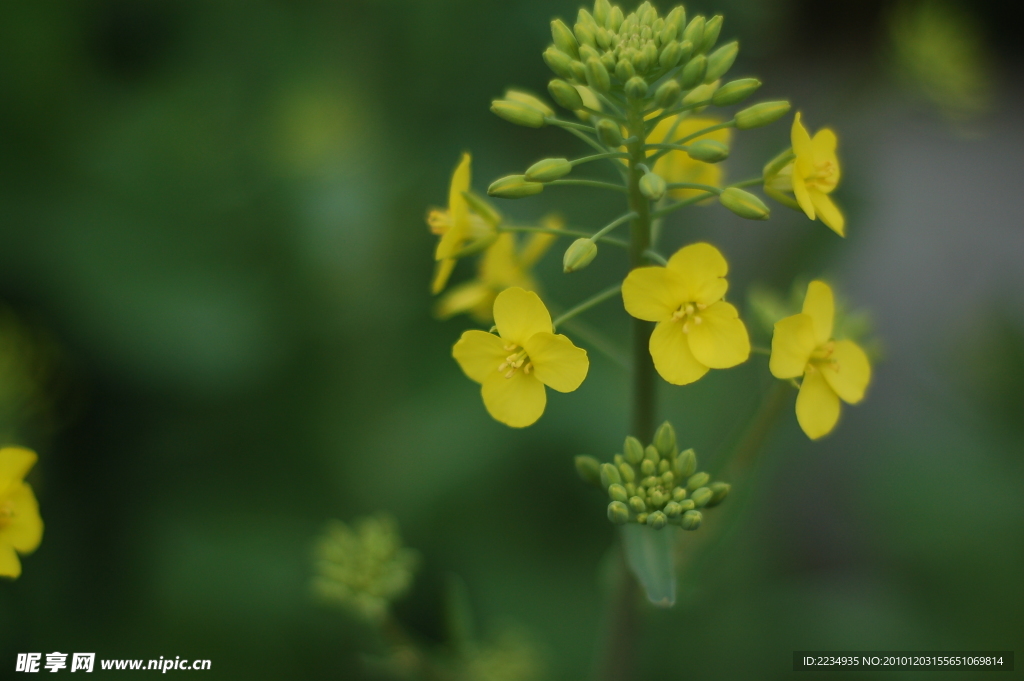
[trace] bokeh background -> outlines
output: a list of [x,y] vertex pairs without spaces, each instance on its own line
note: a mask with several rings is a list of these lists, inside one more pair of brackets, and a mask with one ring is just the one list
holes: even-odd
[[[550,76],[541,59],[551,16],[574,18],[578,3],[566,0],[110,1],[10,0],[0,10],[0,411],[4,438],[37,448],[41,459],[30,479],[40,500],[47,534],[18,581],[0,583],[0,676],[12,674],[16,652],[93,651],[103,658],[211,658],[210,678],[371,678],[363,657],[381,649],[359,620],[310,598],[311,547],[324,522],[388,510],[422,558],[422,568],[396,616],[428,646],[444,646],[441,604],[448,574],[464,579],[485,641],[513,632],[545,679],[581,679],[592,670],[605,615],[602,573],[615,537],[600,494],[579,484],[570,461],[580,452],[609,456],[627,433],[626,373],[594,351],[590,379],[574,395],[555,395],[538,426],[515,432],[491,420],[449,354],[469,319],[433,320],[428,289],[434,240],[423,221],[427,206],[444,204],[451,169],[464,148],[473,151],[475,188],[544,157],[583,153],[580,143],[556,130],[519,129],[488,113],[489,101],[511,84],[541,92]],[[788,405],[759,457],[701,541],[686,536],[677,608],[642,611],[641,674],[677,678],[785,678],[797,649],[1013,650],[1024,640],[1024,248],[1019,182],[1024,166],[1019,8],[992,1],[950,5],[723,0],[688,4],[689,12],[725,13],[723,40],[738,37],[743,49],[732,74],[761,76],[763,98],[789,97],[813,130],[828,124],[839,131],[845,178],[836,196],[848,214],[847,240],[777,204],[770,223],[749,223],[713,206],[674,216],[665,227],[666,248],[710,238],[730,257],[733,298],[750,317],[746,294],[755,284],[787,295],[794,278],[829,277],[853,309],[869,310],[881,354],[868,400],[845,412],[839,430],[818,444],[806,441]],[[762,357],[683,389],[663,387],[661,412],[710,467],[733,445],[771,383]],[[501,208],[523,223],[557,209],[577,228],[599,228],[620,210],[612,198],[568,188]],[[623,273],[624,257],[606,249],[592,268],[566,278],[556,246],[538,269],[552,307],[566,308]],[[789,142],[786,122],[738,136],[728,175],[748,178]],[[627,326],[621,307],[610,302],[588,314],[585,321],[624,344]]]

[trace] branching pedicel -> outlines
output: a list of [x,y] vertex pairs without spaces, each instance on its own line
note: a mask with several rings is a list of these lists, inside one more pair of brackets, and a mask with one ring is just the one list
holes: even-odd
[[[791,147],[766,164],[761,176],[723,186],[719,164],[729,156],[732,130],[747,130],[776,122],[791,110],[788,101],[769,101],[748,106],[728,117],[714,117],[703,112],[742,103],[762,85],[755,77],[720,82],[739,54],[736,41],[715,48],[723,23],[722,16],[688,18],[682,5],[662,17],[648,1],[628,15],[605,0],[597,0],[591,12],[581,8],[573,30],[560,20],[551,21],[553,43],[542,56],[557,77],[547,85],[553,100],[576,117],[569,121],[536,96],[512,90],[492,104],[492,112],[515,124],[536,128],[556,125],[592,149],[574,161],[560,156],[539,160],[523,173],[496,179],[486,191],[490,197],[517,199],[572,184],[624,196],[625,212],[594,233],[570,229],[549,220],[542,226],[511,226],[488,201],[470,190],[470,156],[465,154],[452,179],[448,209],[431,212],[428,222],[439,237],[434,293],[442,292],[458,259],[481,253],[480,276],[441,306],[445,317],[462,310],[495,325],[489,331],[469,330],[454,346],[453,355],[469,378],[479,383],[485,407],[494,418],[512,427],[530,426],[544,413],[547,386],[561,392],[575,391],[589,372],[588,354],[556,330],[573,317],[620,293],[627,313],[633,317],[632,383],[632,435],[626,438],[624,451],[603,464],[590,457],[577,457],[579,475],[609,494],[608,519],[622,527],[626,559],[653,602],[670,606],[675,599],[671,559],[672,527],[696,530],[703,520],[700,510],[723,502],[730,486],[697,471],[694,450],[678,451],[674,429],[666,421],[655,434],[655,374],[674,386],[694,383],[713,369],[725,369],[745,362],[753,351],[769,355],[772,375],[800,388],[795,407],[800,425],[812,440],[831,432],[839,417],[839,400],[856,404],[863,396],[872,372],[867,357],[854,341],[832,339],[833,293],[824,282],[811,282],[801,313],[777,321],[771,351],[753,347],[737,308],[726,301],[728,263],[720,251],[708,243],[690,244],[668,257],[657,249],[663,218],[688,205],[715,202],[745,219],[768,220],[769,207],[744,187],[762,186],[766,194],[845,236],[845,219],[830,197],[841,177],[834,132],[824,128],[812,137],[796,114],[791,125]],[[553,320],[526,270],[556,237],[576,237],[563,254],[563,270],[569,274],[591,265],[604,245],[628,250],[630,269],[624,278]],[[611,165],[621,182],[576,175],[581,166],[599,162]],[[518,247],[513,239],[516,232],[530,233],[531,242]],[[510,262],[501,277],[493,262]],[[583,337],[584,344],[600,350],[602,344]],[[613,235],[628,224],[628,239]]]

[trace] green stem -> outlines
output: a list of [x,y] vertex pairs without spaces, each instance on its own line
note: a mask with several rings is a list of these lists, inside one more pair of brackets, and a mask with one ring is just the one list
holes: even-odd
[[569,320],[587,310],[616,295],[621,289],[621,283],[618,283],[598,293],[567,311],[558,317],[552,322],[555,329],[561,324]]
[[611,190],[619,192],[625,192],[628,190],[625,187],[612,183],[595,180],[577,179],[560,179],[544,183],[548,186],[581,186]]
[[666,185],[668,189],[678,189],[682,188],[689,189],[694,189],[712,193],[716,195],[721,194],[724,189],[703,184],[689,183],[670,183]]
[[756,186],[763,184],[764,180],[761,176],[756,178],[753,178],[739,182],[733,183],[729,185],[730,187],[743,188],[743,187]]
[[615,342],[607,338],[604,334],[585,323],[579,318],[574,318],[563,323],[564,329],[568,330],[572,335],[606,356],[622,369],[629,370],[629,356]]
[[512,226],[504,225],[497,228],[499,232],[543,233],[558,236],[569,236],[581,238],[592,238],[603,243],[627,249],[629,248],[629,243],[623,240],[605,236],[595,238],[593,234],[577,230],[558,229],[530,226]]
[[[683,146],[687,142],[698,137],[705,135],[720,129],[730,128],[735,126],[735,121],[731,120],[725,122],[704,128],[688,135],[675,141],[674,145],[666,145],[673,147]],[[670,148],[666,148],[659,151],[649,158],[652,163],[674,149]]]
[[790,388],[786,382],[776,380],[761,404],[753,420],[747,428],[738,444],[734,447],[727,459],[716,467],[730,478],[736,479],[753,461],[755,456],[760,450],[771,433],[791,394]]
[[570,161],[570,163],[573,167],[596,160],[607,159],[628,159],[629,155],[623,152],[606,152],[584,157]]
[[647,249],[644,254],[648,259],[653,261],[663,266],[668,265],[668,260],[659,253],[651,249]]
[[596,134],[596,129],[592,126],[585,125],[552,117],[548,117],[544,120],[550,124],[555,125],[567,129],[573,129]]
[[767,356],[771,356],[771,349],[751,345],[751,353],[758,354]]
[[705,193],[697,196],[688,198],[669,205],[653,212],[653,217],[656,219],[664,216],[683,207],[696,203],[714,195],[711,193]]
[[[547,121],[552,124],[561,127],[568,132],[580,139],[599,152],[603,153],[608,151],[608,149],[582,130],[589,130],[594,133],[594,128],[588,128],[585,126],[580,126],[576,124],[549,118]],[[583,128],[581,130],[576,128]]]
[[636,213],[630,212],[613,221],[594,234],[592,238],[594,240],[599,239],[622,224],[631,220],[637,217]]

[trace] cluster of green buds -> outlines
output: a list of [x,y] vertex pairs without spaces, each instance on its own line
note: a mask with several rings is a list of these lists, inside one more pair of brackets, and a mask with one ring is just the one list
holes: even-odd
[[575,462],[578,473],[586,482],[606,491],[610,499],[607,509],[608,520],[619,526],[632,522],[658,530],[670,524],[689,530],[698,530],[704,518],[700,509],[713,507],[721,503],[730,492],[730,485],[723,482],[711,482],[709,473],[697,471],[697,456],[692,448],[679,453],[675,433],[671,424],[667,421],[658,428],[653,443],[644,447],[636,437],[628,436],[625,440],[623,453],[614,455],[612,463],[601,463],[591,456],[577,456]]
[[379,623],[386,616],[390,603],[402,595],[410,585],[419,560],[418,552],[404,546],[396,522],[391,516],[383,514],[357,519],[352,527],[340,521],[330,521],[317,541],[315,549],[315,574],[312,584],[313,592],[325,601],[352,611],[372,622]]

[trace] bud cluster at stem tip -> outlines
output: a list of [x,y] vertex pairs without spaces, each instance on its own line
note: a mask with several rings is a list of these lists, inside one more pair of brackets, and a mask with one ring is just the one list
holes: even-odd
[[608,520],[618,525],[637,523],[659,529],[671,524],[690,530],[698,529],[703,519],[700,509],[713,507],[722,502],[730,491],[730,485],[723,482],[712,482],[707,472],[697,472],[697,456],[692,448],[679,453],[674,428],[666,421],[657,430],[653,443],[645,447],[639,440],[631,436],[625,439],[623,453],[614,455],[612,463],[601,463],[591,456],[577,456],[575,461],[578,473],[587,482],[606,491],[610,499],[607,509]]

